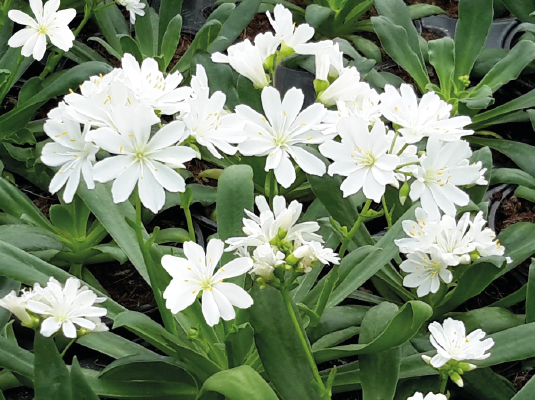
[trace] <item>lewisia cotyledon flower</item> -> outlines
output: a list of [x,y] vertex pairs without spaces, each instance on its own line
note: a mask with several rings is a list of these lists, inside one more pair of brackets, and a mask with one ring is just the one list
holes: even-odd
[[391,184],[397,185],[394,171],[399,163],[399,156],[391,154],[387,154],[391,146],[391,142],[388,138],[386,129],[383,123],[379,121],[369,130],[367,122],[355,116],[339,120],[337,129],[342,139],[341,143],[333,141],[326,142],[318,147],[321,153],[334,161],[329,167],[328,171],[329,175],[339,174],[337,175],[347,176],[340,187],[345,197],[356,193],[362,189],[365,197],[379,203],[386,189],[386,185]]
[[436,348],[438,353],[430,360],[431,365],[436,368],[440,368],[446,364],[451,359],[458,361],[469,360],[481,360],[489,357],[490,353],[485,352],[495,345],[493,339],[489,338],[482,340],[487,334],[479,328],[467,335],[463,322],[448,317],[442,324],[433,321],[428,328],[431,334],[430,339],[432,345]]
[[53,44],[62,50],[67,52],[73,45],[75,37],[67,25],[73,20],[76,15],[76,10],[71,8],[69,9],[58,11],[60,0],[50,0],[43,6],[42,0],[30,0],[30,6],[35,16],[35,19],[19,10],[9,10],[8,17],[12,20],[17,23],[27,27],[18,31],[8,40],[8,45],[12,47],[22,47],[21,54],[27,57],[33,55],[34,60],[41,60],[46,50],[46,36],[48,36]]
[[161,261],[164,268],[173,278],[163,294],[163,297],[166,301],[166,306],[174,314],[183,310],[192,304],[202,291],[202,311],[207,323],[212,326],[218,323],[220,318],[228,321],[235,318],[235,312],[233,306],[240,308],[249,308],[253,303],[252,297],[243,289],[234,283],[223,282],[224,279],[239,276],[249,271],[254,263],[249,257],[236,258],[215,271],[216,267],[219,262],[224,250],[224,242],[218,239],[212,239],[208,244],[206,254],[201,246],[193,242],[185,242],[183,247],[186,259],[165,254]]
[[75,278],[68,278],[64,287],[55,279],[51,277],[46,287],[35,286],[34,290],[39,297],[30,298],[27,302],[26,307],[27,309],[43,318],[40,331],[43,336],[50,337],[61,329],[65,337],[73,339],[77,337],[77,329],[75,325],[90,331],[102,330],[103,326],[100,322],[100,318],[106,315],[107,311],[105,308],[93,306],[96,303],[101,303],[105,301],[105,297],[99,298],[95,293],[84,286],[81,287],[81,281]]
[[423,393],[419,392],[415,392],[413,396],[412,396],[406,399],[409,400],[447,400],[447,397],[441,393],[435,394],[432,392],[427,393],[424,398]]
[[429,138],[427,143],[426,154],[420,158],[420,164],[414,171],[416,180],[412,182],[409,195],[412,201],[420,199],[422,207],[432,219],[438,219],[440,215],[439,209],[450,215],[455,215],[458,206],[464,206],[469,203],[469,195],[457,186],[476,184],[485,184],[485,180],[481,178],[482,172],[482,166],[481,162],[470,164],[469,158],[473,155],[469,145],[466,141],[445,142],[434,136]]
[[272,87],[265,87],[261,94],[265,117],[244,104],[236,106],[236,112],[245,122],[245,131],[248,137],[238,147],[241,154],[249,156],[267,156],[265,170],[274,170],[275,178],[283,187],[287,188],[296,180],[296,173],[291,158],[308,174],[322,176],[325,172],[325,165],[321,160],[306,150],[304,145],[322,143],[329,138],[322,134],[319,130],[315,130],[320,124],[327,111],[323,105],[316,103],[301,111],[304,100],[303,92],[299,89],[293,88],[286,93],[282,102],[279,91]]
[[274,8],[274,16],[268,10],[266,14],[271,24],[275,31],[275,37],[279,40],[283,47],[283,52],[285,47],[292,50],[300,55],[302,45],[312,38],[314,34],[314,28],[307,24],[302,24],[296,27],[293,21],[292,13],[281,4],[277,4]]
[[52,179],[50,183],[49,189],[51,193],[55,193],[65,186],[66,188],[63,194],[63,198],[66,203],[71,202],[79,185],[80,177],[83,177],[88,189],[94,189],[93,172],[93,164],[96,160],[95,156],[99,148],[90,142],[86,141],[86,137],[90,127],[86,124],[82,132],[79,123],[66,119],[62,122],[54,119],[47,121],[44,125],[44,131],[55,143],[47,143],[42,150],[41,159],[44,164],[54,167],[61,167]]
[[90,139],[99,147],[114,155],[97,163],[94,167],[94,179],[99,182],[107,182],[113,180],[112,193],[114,202],[119,203],[127,200],[137,184],[140,199],[144,206],[156,213],[162,208],[165,202],[165,189],[171,192],[183,192],[185,188],[185,181],[173,168],[185,168],[184,163],[196,157],[196,152],[191,147],[174,145],[184,140],[184,124],[180,121],[175,121],[166,125],[151,138],[151,124],[150,115],[154,112],[149,107],[141,105],[129,108],[123,107],[116,110],[122,114],[117,118],[118,132],[108,128],[101,128],[90,132]]
[[400,126],[399,131],[408,143],[415,143],[426,137],[435,137],[444,141],[458,141],[462,136],[474,134],[472,130],[463,128],[471,123],[470,117],[465,116],[449,117],[453,106],[442,100],[435,92],[429,92],[423,95],[419,101],[411,85],[402,84],[399,91],[391,85],[385,85],[385,91],[381,96],[381,109],[383,116],[395,124]]
[[429,255],[420,251],[416,251],[407,255],[407,259],[400,264],[400,269],[409,274],[404,277],[403,285],[412,288],[417,288],[417,296],[422,297],[430,293],[436,293],[439,289],[441,280],[447,284],[451,282],[453,277],[446,264],[434,250]]
[[131,24],[135,24],[136,16],[136,14],[140,16],[144,16],[145,14],[144,7],[145,9],[145,4],[139,0],[117,0],[117,3],[125,7],[128,12],[129,10],[130,22]]

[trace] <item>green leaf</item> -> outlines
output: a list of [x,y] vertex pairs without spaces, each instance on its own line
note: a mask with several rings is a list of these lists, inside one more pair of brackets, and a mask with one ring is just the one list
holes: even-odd
[[468,126],[470,129],[479,130],[487,126],[494,125],[495,121],[513,112],[535,106],[535,89],[509,102],[477,115],[472,118],[472,124]]
[[124,218],[129,218],[135,221],[135,211],[131,203],[127,201],[116,204],[113,201],[109,184],[97,184],[95,188],[90,191],[83,183],[79,186],[77,193],[89,209],[98,219],[125,253],[145,280],[149,282],[148,272],[134,231],[128,224]]
[[494,92],[509,81],[517,79],[520,74],[524,69],[535,57],[535,42],[525,40],[519,42],[511,51],[490,70],[474,89],[477,90],[487,85]]
[[508,400],[512,398],[516,392],[512,383],[508,381],[503,377],[495,373],[489,368],[477,368],[477,369],[463,375],[463,380],[464,384],[462,391],[470,398],[481,400]]
[[350,327],[359,326],[363,319],[369,308],[364,306],[347,305],[345,306],[337,306],[326,310],[322,317],[318,326],[313,329],[309,329],[308,336],[311,341],[317,341],[331,333],[343,330]]
[[214,41],[208,48],[209,53],[225,51],[230,45],[234,43],[244,29],[247,27],[258,11],[262,0],[243,0],[232,12],[228,18],[223,24],[218,34],[223,40]]
[[499,274],[504,263],[504,257],[493,256],[482,258],[474,262],[459,279],[457,284],[453,290],[447,294],[443,301],[434,308],[434,317],[438,317],[445,313],[454,309],[466,301],[482,292]]
[[[7,295],[12,291],[18,292],[20,289],[20,282],[8,278],[0,275],[0,299],[4,298]],[[0,333],[9,321],[11,314],[11,312],[4,308],[0,306]]]
[[170,20],[168,25],[163,36],[161,43],[161,49],[160,53],[163,57],[165,66],[164,70],[166,70],[174,55],[177,49],[180,39],[180,34],[182,27],[182,23],[183,23],[181,15],[177,14],[174,18]]
[[121,50],[121,46],[119,42],[118,34],[129,34],[129,28],[122,14],[117,5],[113,4],[95,12],[94,16],[97,21],[98,25],[108,44],[116,53],[119,57],[117,58],[120,59],[122,54],[118,54]]
[[146,0],[141,1],[146,5],[145,10],[145,16],[137,16],[135,23],[136,40],[139,44],[142,54],[146,57],[153,57],[158,54],[158,40],[159,32],[158,34],[159,24],[158,15],[152,7],[150,7]]
[[[171,21],[181,14],[182,4],[183,6],[183,0],[162,0],[158,11],[159,19],[159,30],[158,28],[159,37],[158,41],[161,46],[160,50],[160,54],[165,54],[164,50],[163,50],[165,39],[164,37],[168,30],[172,30],[172,26]],[[175,34],[177,35],[176,40],[178,45],[181,27]]]
[[[396,389],[399,374],[401,359],[401,350],[399,346],[386,350],[370,354],[361,354],[359,358],[360,374],[364,400],[385,399],[383,400],[393,399]],[[364,318],[361,328],[359,339],[359,344],[365,345],[371,342],[379,336],[387,327],[399,310],[397,306],[391,303],[384,302],[370,309]]]
[[529,257],[535,253],[535,224],[528,222],[519,222],[508,227],[498,235],[498,239],[503,247],[504,246],[506,250],[506,256],[512,257],[512,262],[507,264],[505,268],[500,272],[499,276],[503,275],[520,264]]
[[[455,37],[455,78],[465,76],[469,76],[473,66],[485,44],[493,18],[493,12],[492,1],[488,0],[460,0],[459,5],[459,18],[456,26]],[[457,81],[458,87],[461,83]]]
[[403,305],[384,330],[379,334],[371,342],[364,344],[348,345],[315,351],[314,356],[315,360],[319,363],[344,357],[363,354],[372,354],[393,348],[401,345],[408,341],[418,332],[420,328],[432,315],[432,308],[427,304],[420,301],[409,301]]
[[448,98],[452,92],[452,85],[455,67],[454,50],[454,40],[448,37],[443,38],[429,41],[428,46],[429,62],[434,67],[439,79],[440,83],[441,94],[445,97]]
[[228,334],[225,340],[225,345],[230,367],[238,367],[244,363],[254,345],[254,331],[249,323],[245,323],[236,328],[236,329]]
[[221,370],[221,368],[202,354],[196,351],[191,343],[183,337],[177,337],[169,333],[162,326],[143,314],[130,311],[125,311],[116,317],[114,323],[114,329],[121,326],[126,326],[136,334],[162,351],[176,358],[185,360],[192,368],[195,373],[201,380],[205,380],[209,376]]
[[415,209],[417,205],[413,205],[393,226],[377,243],[375,247],[382,250],[371,254],[353,268],[346,278],[341,278],[338,285],[333,292],[329,301],[328,307],[336,305],[342,301],[351,293],[356,290],[370,278],[378,272],[396,256],[399,254],[399,248],[395,245],[394,240],[404,237],[405,234],[401,223],[405,220],[413,218]]
[[76,400],[99,400],[99,398],[94,392],[87,382],[85,378],[82,370],[76,356],[73,359],[70,372],[71,385],[72,393],[72,398]]
[[28,378],[33,379],[34,373],[34,355],[28,351],[21,348],[15,343],[12,340],[0,335],[0,367],[7,369]]
[[465,325],[467,333],[480,328],[488,334],[499,332],[508,329],[524,324],[524,320],[523,316],[514,314],[510,311],[499,307],[486,307],[465,312],[452,313],[446,314],[451,318],[462,321]]
[[[253,327],[255,334],[255,342],[266,373],[270,381],[282,398],[286,400],[303,399],[312,400],[320,398],[311,383],[314,379],[307,357],[295,332],[292,328],[292,323],[283,302],[280,292],[270,286],[262,290],[255,284],[250,293],[255,303],[247,311],[249,315],[249,321]],[[299,312],[294,308],[295,313],[299,318]]]
[[354,45],[356,49],[362,53],[365,57],[376,61],[378,63],[382,62],[382,56],[381,49],[372,41],[363,37],[354,35],[350,35],[348,38]]
[[62,73],[53,75],[47,78],[43,83],[43,90],[26,102],[18,105],[12,110],[0,116],[0,139],[5,139],[26,125],[32,117],[36,109],[43,103],[54,97],[67,93],[69,88],[75,88],[90,76],[109,72],[112,68],[108,65],[100,62],[92,61],[74,67]]
[[119,49],[120,50],[115,50],[112,46],[101,38],[97,37],[91,37],[87,40],[90,41],[94,41],[98,43],[104,47],[108,53],[120,61],[122,57],[122,47],[117,37],[117,45]]
[[141,64],[144,58],[142,54],[141,50],[137,42],[129,35],[120,35],[119,38],[122,51],[123,54],[128,53],[134,56],[137,62]]
[[526,323],[530,323],[535,322],[535,259],[532,259],[529,269],[529,276],[527,285],[526,302]]
[[65,399],[66,400],[72,399],[71,392],[70,374],[59,353],[53,338],[49,338],[45,337],[39,333],[36,332],[34,342],[34,352],[35,356],[34,363],[35,379],[34,383],[35,387],[35,400]]
[[207,50],[210,44],[217,38],[222,26],[221,22],[214,20],[210,20],[205,24],[197,34],[187,50],[176,65],[172,69],[169,73],[174,73],[175,71],[179,71],[183,73],[188,70],[195,54],[200,50]]
[[535,190],[522,186],[518,186],[514,193],[514,195],[518,198],[526,199],[527,200],[531,202],[535,202]]
[[493,185],[503,183],[516,184],[524,186],[531,189],[535,189],[535,178],[529,174],[521,170],[509,168],[496,168],[498,169],[493,169],[491,177],[490,184]]
[[26,195],[25,195],[13,185],[3,178],[0,178],[0,209],[9,214],[19,219],[25,216],[25,220],[29,221],[34,225],[49,231],[54,232],[54,228],[40,211]]
[[339,265],[335,265],[332,269],[328,276],[325,284],[323,288],[315,308],[315,313],[321,318],[325,310],[335,285],[338,280],[339,276],[338,272],[340,267]]
[[482,146],[487,146],[507,156],[523,170],[531,175],[535,177],[535,163],[531,162],[531,157],[535,151],[535,147],[524,143],[499,139],[489,139],[472,136],[466,138],[470,143]]
[[[244,210],[253,211],[254,193],[253,173],[252,168],[246,165],[236,165],[225,168],[218,182],[218,186],[216,208],[218,223],[218,233],[219,239],[224,241],[229,238],[243,236],[243,220],[246,216]],[[223,265],[232,260],[235,256],[231,253],[226,252],[222,257],[221,263]],[[243,287],[244,276],[233,279],[234,283],[240,283]]]
[[184,363],[171,358],[154,354],[150,355],[135,355],[124,357],[113,362],[104,369],[99,375],[99,379],[111,381],[121,381],[126,384],[132,381],[141,382],[145,381],[150,382],[165,382],[181,384],[177,386],[177,395],[186,396],[183,398],[195,398],[197,391],[197,385],[194,379],[189,372],[189,367]]
[[77,343],[89,348],[96,350],[113,358],[117,359],[128,356],[135,355],[154,355],[154,352],[143,346],[132,341],[110,332],[96,332],[94,333],[90,333],[77,339]]
[[208,392],[216,392],[224,395],[226,399],[233,400],[277,400],[278,397],[268,384],[256,371],[249,366],[245,365],[219,372],[215,374],[206,380],[199,394],[199,399],[203,399],[203,395]]
[[383,16],[371,18],[373,25],[375,31],[379,37],[382,45],[385,50],[395,62],[408,72],[415,81],[421,91],[425,92],[427,86],[430,82],[426,69],[421,58],[419,50],[416,53],[409,43],[409,36],[406,29],[396,24],[390,19]]
[[535,4],[529,0],[501,0],[502,2],[513,15],[520,20],[524,22],[535,22],[535,16],[532,15],[533,12],[535,12]]
[[59,250],[68,250],[58,239],[55,235],[38,227],[34,227],[26,225],[2,225],[0,228],[0,240],[10,244],[28,252],[33,251],[48,250],[52,249]]
[[328,7],[326,7],[316,4],[312,4],[306,7],[305,16],[305,21],[311,26],[317,30],[323,22],[329,19],[330,16],[334,14],[334,10]]
[[433,5],[429,4],[414,4],[408,6],[409,13],[412,20],[419,19],[427,16],[439,14],[446,14],[447,12],[438,6]]

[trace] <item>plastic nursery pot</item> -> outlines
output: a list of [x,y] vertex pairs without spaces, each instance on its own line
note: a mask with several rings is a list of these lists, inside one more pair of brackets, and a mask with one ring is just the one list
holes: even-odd
[[182,5],[181,15],[183,21],[182,32],[194,35],[202,28],[211,12],[215,0],[185,0]]
[[[499,48],[510,49],[518,27],[520,23],[516,18],[500,18],[493,21],[485,45],[486,48]],[[454,38],[455,30],[458,19],[443,15],[433,15],[435,16],[424,17],[414,23],[420,32],[429,31],[439,37],[447,37]]]
[[487,219],[488,225],[493,231],[497,233],[497,219],[498,211],[504,202],[504,201],[508,199],[513,195],[515,191],[517,186],[512,184],[502,184],[491,189],[487,191],[485,195],[484,200],[489,202],[489,206]]
[[302,90],[305,97],[303,107],[305,108],[313,104],[316,99],[316,95],[314,87],[314,83],[315,76],[308,71],[290,68],[282,65],[278,65],[275,74],[275,86],[281,93],[281,98],[290,89],[294,87]]

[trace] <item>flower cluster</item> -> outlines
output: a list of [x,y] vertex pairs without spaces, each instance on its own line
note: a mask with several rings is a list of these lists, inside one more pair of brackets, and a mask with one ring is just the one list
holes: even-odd
[[297,274],[310,272],[315,262],[339,264],[339,257],[332,249],[324,247],[322,238],[314,232],[319,230],[318,222],[307,222],[297,223],[302,211],[302,204],[294,200],[287,206],[283,196],[274,196],[272,211],[269,206],[264,196],[256,196],[255,203],[260,213],[259,217],[246,209],[245,211],[249,218],[243,218],[243,232],[248,236],[229,238],[226,242],[229,246],[226,251],[236,251],[239,255],[251,256],[254,262],[250,272],[256,276],[261,283],[271,282],[276,271],[294,270]]
[[413,396],[412,396],[406,399],[409,400],[447,400],[447,397],[444,395],[439,393],[435,394],[432,392],[427,393],[424,398],[423,393],[419,392],[415,392]]
[[453,276],[448,267],[452,267],[462,264],[468,264],[477,258],[495,255],[502,256],[505,250],[491,229],[487,227],[481,211],[471,221],[469,212],[464,213],[458,222],[451,215],[444,215],[439,219],[430,218],[422,208],[417,208],[415,212],[416,221],[408,220],[402,222],[404,231],[410,237],[396,240],[394,241],[401,251],[407,255],[407,259],[401,263],[400,268],[408,274],[404,279],[403,284],[408,287],[416,287],[418,296],[422,297],[430,293],[436,293],[439,289],[441,280],[446,284],[451,283]]
[[487,334],[479,328],[466,336],[466,329],[462,321],[458,321],[451,318],[446,318],[442,324],[435,322],[430,323],[428,328],[431,334],[430,339],[431,343],[436,349],[438,353],[432,357],[422,355],[424,361],[433,367],[439,369],[444,378],[450,377],[458,386],[463,387],[463,382],[461,376],[464,372],[476,369],[475,365],[464,362],[466,360],[480,360],[488,358],[491,354],[486,352],[494,346],[494,340],[490,338],[482,340]]
[[51,277],[44,288],[37,283],[30,290],[22,290],[19,297],[14,290],[0,300],[0,306],[14,314],[24,326],[35,328],[40,327],[40,333],[46,337],[50,337],[61,329],[65,337],[73,339],[89,332],[104,331],[108,329],[99,319],[107,314],[107,309],[100,307],[95,307],[94,304],[104,302],[107,298],[99,297],[85,286],[81,286],[81,282],[75,278],[68,278],[63,288],[57,280]]

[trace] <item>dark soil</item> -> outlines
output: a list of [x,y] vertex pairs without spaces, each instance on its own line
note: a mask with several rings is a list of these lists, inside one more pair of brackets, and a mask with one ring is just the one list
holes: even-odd
[[518,222],[531,222],[535,223],[535,205],[527,200],[517,198],[516,196],[512,196],[512,197],[503,201],[497,213],[497,230],[498,232]]
[[152,290],[136,269],[129,261],[121,265],[118,263],[111,263],[91,265],[88,268],[99,282],[108,292],[112,299],[130,310],[134,310],[139,307],[154,302],[154,298]]
[[241,41],[247,39],[254,43],[254,39],[258,34],[268,32],[275,32],[271,25],[268,19],[266,14],[256,14],[250,23],[239,36],[238,41]]
[[185,53],[191,44],[194,38],[194,35],[189,34],[185,33],[182,33],[181,36],[178,46],[178,47],[168,67],[169,71],[173,69],[174,67]]

